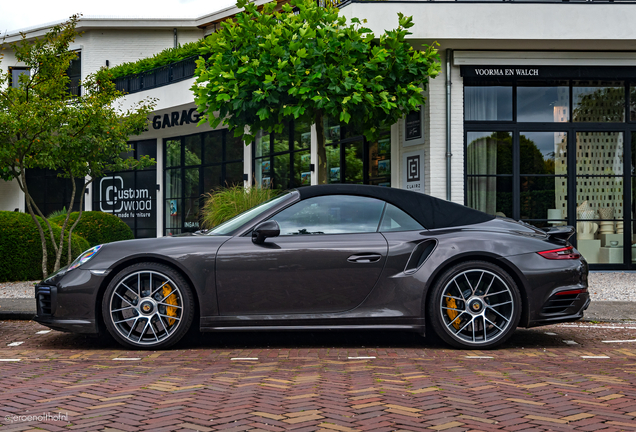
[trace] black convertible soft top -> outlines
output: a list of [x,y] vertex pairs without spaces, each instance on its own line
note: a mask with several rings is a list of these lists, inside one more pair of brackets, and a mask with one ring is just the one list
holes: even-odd
[[427,229],[447,228],[481,223],[495,219],[492,215],[451,202],[420,193],[394,188],[367,185],[345,184],[309,186],[298,188],[301,199],[305,199],[317,196],[338,194],[339,195],[350,195],[370,197],[380,199],[392,204],[406,212]]

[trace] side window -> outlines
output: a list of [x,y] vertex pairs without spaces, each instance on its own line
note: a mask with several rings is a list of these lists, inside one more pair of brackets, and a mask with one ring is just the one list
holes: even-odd
[[310,198],[297,203],[277,214],[272,219],[277,221],[280,227],[280,235],[323,234],[368,233],[377,231],[385,204],[384,201],[371,198],[355,196],[335,195]]
[[410,216],[400,209],[391,204],[387,204],[387,206],[380,228],[380,232],[401,231],[421,230],[425,228]]

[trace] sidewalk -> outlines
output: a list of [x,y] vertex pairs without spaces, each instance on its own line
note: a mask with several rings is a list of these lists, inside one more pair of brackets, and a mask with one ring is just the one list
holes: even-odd
[[[618,272],[592,272],[589,277],[589,290],[592,301],[582,321],[616,322],[625,321],[636,321],[636,273]],[[36,303],[34,297],[34,290],[31,282],[20,282],[15,284],[9,283],[0,283],[0,320],[30,320],[36,315]]]

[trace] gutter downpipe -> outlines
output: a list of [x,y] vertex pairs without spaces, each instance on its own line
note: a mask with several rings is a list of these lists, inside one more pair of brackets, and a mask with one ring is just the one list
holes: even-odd
[[451,77],[451,67],[452,49],[446,49],[446,124],[446,197],[447,201],[451,201],[451,159],[452,155],[451,150],[451,88],[452,84]]

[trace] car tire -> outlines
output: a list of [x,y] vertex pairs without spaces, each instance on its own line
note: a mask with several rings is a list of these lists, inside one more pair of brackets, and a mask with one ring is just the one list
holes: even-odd
[[434,331],[443,341],[457,348],[470,349],[487,349],[496,347],[503,343],[512,335],[520,320],[522,305],[519,289],[512,277],[500,267],[489,262],[474,260],[460,263],[446,270],[434,284],[427,306],[427,314]]
[[122,270],[109,282],[102,299],[102,312],[105,325],[108,331],[119,344],[136,349],[165,349],[175,344],[189,331],[194,315],[194,303],[191,287],[179,273],[170,267],[156,263],[137,263]]

